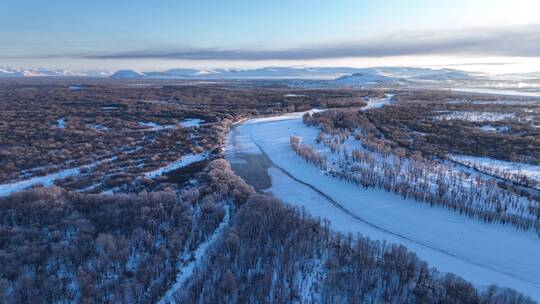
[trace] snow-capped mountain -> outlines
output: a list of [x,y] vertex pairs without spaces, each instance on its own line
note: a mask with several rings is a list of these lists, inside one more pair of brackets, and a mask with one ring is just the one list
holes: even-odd
[[337,85],[354,86],[358,86],[378,84],[408,84],[412,85],[419,84],[444,84],[446,85],[465,82],[478,82],[486,79],[487,75],[480,73],[473,73],[450,69],[410,68],[412,67],[377,67],[371,68],[358,69],[362,71],[356,73],[338,78],[333,83]]
[[145,73],[145,77],[152,78],[162,78],[166,79],[170,78],[174,79],[177,78],[181,79],[182,78],[188,78],[199,77],[203,75],[210,75],[214,73],[213,71],[205,70],[190,69],[182,68],[176,68],[160,72],[151,72]]
[[456,78],[468,78],[474,75],[471,73],[453,69],[436,69],[426,68],[404,67],[374,67],[372,68],[361,68],[359,72],[390,77],[408,79],[412,79],[416,78],[420,79],[433,77],[434,78],[444,78],[444,76]]
[[[149,72],[141,73],[134,71],[130,71],[140,74],[138,78],[157,79],[330,79],[334,79],[341,76],[354,73],[358,69],[350,68],[311,68],[277,67],[266,67],[268,68],[248,69],[210,69],[206,70],[188,69],[173,69],[157,72]],[[127,74],[127,71],[121,71],[121,74],[115,73],[113,78],[124,78],[122,74],[126,74],[129,78],[133,78],[134,73]]]
[[184,79],[195,78],[199,77],[203,75],[210,75],[214,73],[212,72],[202,70],[177,68],[179,69],[172,69],[164,71],[148,72],[145,73],[134,70],[121,70],[114,73],[110,78],[119,79],[139,79],[143,78],[150,79]]
[[242,79],[334,79],[341,76],[353,73],[357,70],[353,68],[311,68],[289,67],[265,67],[267,68],[249,69],[219,69],[214,71],[217,72],[211,76],[217,78]]
[[[447,69],[414,68],[410,67],[386,67],[364,68],[331,67],[315,68],[293,67],[265,67],[267,68],[249,69],[216,69],[208,70],[186,69],[174,69],[158,72],[147,72],[143,73],[131,70],[125,70],[115,73],[112,77],[117,79],[121,78],[172,79],[307,79],[330,80],[339,79],[340,77],[354,75],[357,80],[361,82],[387,82],[405,80],[403,79],[420,81],[431,80],[441,81],[446,80],[466,79],[469,80],[478,77],[478,75],[457,70]],[[345,80],[341,79],[340,82]]]
[[357,73],[361,72],[371,74],[384,76],[388,77],[403,78],[409,78],[422,76],[432,74],[438,71],[433,69],[427,68],[402,67],[374,67],[372,68],[364,68],[358,69]]
[[115,79],[189,79],[212,80],[239,80],[243,79],[280,80],[320,80],[329,85],[354,85],[399,83],[418,84],[451,84],[457,82],[469,82],[504,81],[508,82],[525,81],[537,81],[540,77],[540,73],[509,74],[503,75],[491,75],[467,72],[453,69],[441,69],[406,67],[381,67],[361,68],[339,67],[270,67],[251,69],[204,69],[178,68],[161,71],[154,71],[142,72],[134,70],[120,70],[113,74],[109,71],[75,71],[59,69],[21,69],[5,67],[0,67],[0,77],[93,77],[98,78],[109,77]]
[[136,79],[145,78],[146,76],[145,74],[134,70],[120,70],[111,75],[110,78],[115,79]]
[[41,68],[35,69],[21,69],[6,67],[0,67],[0,77],[108,77],[111,73],[108,71],[100,71],[96,70],[84,71],[75,71],[59,69],[45,69]]
[[9,68],[5,67],[0,67],[0,77],[23,77],[25,76],[24,73],[19,70]]

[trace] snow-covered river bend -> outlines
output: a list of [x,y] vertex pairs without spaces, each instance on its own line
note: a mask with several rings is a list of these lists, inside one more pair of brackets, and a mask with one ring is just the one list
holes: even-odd
[[290,146],[289,139],[291,135],[301,138],[315,138],[319,130],[304,125],[301,118],[303,113],[294,113],[281,116],[252,119],[234,126],[229,135],[226,150],[227,157],[238,174],[258,188],[271,193],[289,204],[303,207],[314,216],[328,219],[334,231],[360,233],[371,238],[402,244],[442,272],[453,272],[481,287],[494,284],[513,288],[540,301],[540,238],[533,232],[517,231],[514,227],[497,224],[486,224],[440,207],[431,207],[427,204],[401,198],[397,195],[376,189],[365,189],[323,174],[319,169],[296,155]]

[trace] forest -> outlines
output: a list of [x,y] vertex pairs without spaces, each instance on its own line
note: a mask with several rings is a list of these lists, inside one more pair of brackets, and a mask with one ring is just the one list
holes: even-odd
[[[406,116],[400,103],[413,108],[434,126],[450,124],[467,110],[453,105],[435,113],[421,103],[434,96],[401,92],[397,105],[366,112],[359,110],[371,100],[385,96],[381,90],[291,88],[275,83],[212,82],[199,84],[175,81],[77,79],[75,84],[70,79],[8,79],[0,82],[0,267],[0,303],[256,303],[535,303],[530,298],[512,289],[496,286],[478,287],[454,274],[440,273],[402,246],[369,239],[362,235],[343,234],[330,230],[328,221],[313,217],[304,210],[289,206],[268,193],[260,193],[238,176],[224,157],[225,138],[232,124],[248,119],[318,109],[330,110],[302,117],[305,124],[321,129],[317,137],[309,140],[292,135],[288,142],[296,153],[325,172],[363,187],[375,187],[442,206],[488,222],[497,221],[538,232],[540,212],[535,195],[523,185],[508,185],[457,173],[449,180],[440,177],[452,167],[435,159],[446,147],[435,138],[423,142],[425,149],[416,148],[401,130],[387,120]],[[483,153],[494,156],[505,153],[510,145],[516,145],[519,160],[533,163],[536,156],[536,132],[518,121],[509,126],[500,149]],[[439,93],[441,103],[454,104],[456,97]],[[481,193],[474,197],[464,184],[471,183]],[[456,153],[469,152],[456,138]],[[422,124],[405,118],[400,124]],[[473,121],[464,129],[480,125]],[[321,146],[331,153],[320,153]]]
[[186,189],[178,195],[170,190],[132,194],[98,195],[70,192],[57,187],[35,188],[0,200],[4,207],[0,211],[0,301],[4,303],[58,303],[62,302],[97,303],[156,303],[174,282],[176,270],[191,259],[189,253],[205,242],[223,220],[225,208],[231,208],[233,217],[199,264],[191,278],[172,294],[178,303],[320,303],[364,302],[467,303],[534,303],[531,299],[509,289],[492,286],[480,291],[464,280],[452,274],[441,274],[401,246],[370,240],[361,236],[343,235],[330,231],[326,222],[311,217],[300,209],[288,207],[271,196],[258,194],[233,173],[225,160],[214,160],[201,174],[199,187]]
[[535,99],[525,99],[496,96],[485,96],[450,94],[445,97],[444,93],[414,92],[403,92],[396,96],[397,103],[392,106],[362,113],[363,119],[369,121],[380,134],[411,150],[417,150],[429,155],[444,157],[449,153],[490,157],[496,159],[536,164],[540,162],[540,129],[536,126],[540,125],[540,103]]
[[223,219],[226,207],[234,210],[244,203],[253,192],[252,188],[234,174],[224,160],[216,160],[208,165],[200,179],[201,183],[198,187],[186,188],[178,194],[170,189],[161,191],[132,194],[99,195],[73,192],[57,187],[35,188],[0,199],[0,293],[0,303],[58,303],[67,302],[90,303],[156,303],[170,286],[176,277],[177,266],[182,264],[180,252],[191,253],[212,234]]
[[0,85],[0,184],[14,183],[69,170],[76,171],[54,181],[55,185],[71,190],[93,193],[106,191],[131,192],[156,186],[155,180],[149,179],[144,174],[163,167],[188,155],[198,155],[210,158],[219,153],[230,124],[243,118],[307,110],[317,107],[345,107],[363,105],[365,96],[377,96],[381,92],[370,90],[301,90],[278,87],[243,87],[233,83],[198,85],[158,81],[147,83],[118,82],[95,79],[80,80],[76,85],[82,89],[74,90],[68,89],[74,84],[63,80],[48,79],[32,81],[25,79],[5,79]]
[[[487,222],[498,222],[511,225],[524,230],[532,229],[540,234],[540,201],[534,190],[523,192],[516,188],[508,188],[500,184],[492,177],[473,174],[442,160],[425,155],[420,151],[401,146],[399,143],[378,134],[377,128],[361,110],[330,110],[312,115],[306,113],[303,117],[304,124],[311,126],[318,126],[321,130],[317,138],[305,140],[307,143],[299,143],[299,139],[291,136],[291,146],[297,154],[337,178],[351,182],[365,188],[372,187],[396,193],[405,198],[411,198],[432,205],[440,205],[459,213]],[[332,158],[320,154],[308,142],[313,142],[329,148]],[[511,179],[516,176],[507,176]]]
[[176,296],[178,303],[471,303],[534,303],[531,299],[508,289],[490,286],[480,291],[464,280],[452,274],[440,274],[403,247],[372,240],[359,236],[335,234],[330,231],[326,223],[312,218],[301,210],[286,206],[272,197],[257,194],[250,197],[211,251],[204,265],[194,275],[192,279]]

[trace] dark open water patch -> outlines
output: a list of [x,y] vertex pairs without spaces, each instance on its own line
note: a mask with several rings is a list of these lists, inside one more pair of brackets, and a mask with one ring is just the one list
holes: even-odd
[[261,154],[236,153],[235,158],[243,162],[231,162],[231,166],[237,175],[243,178],[248,184],[252,186],[258,191],[270,188],[271,186],[271,179],[267,172],[268,168],[272,167],[273,165],[270,159],[265,154]]
[[200,160],[202,161],[195,162],[191,164],[184,167],[173,170],[165,174],[168,177],[167,182],[171,183],[175,183],[181,185],[185,183],[197,173],[201,172],[208,164],[209,160]]

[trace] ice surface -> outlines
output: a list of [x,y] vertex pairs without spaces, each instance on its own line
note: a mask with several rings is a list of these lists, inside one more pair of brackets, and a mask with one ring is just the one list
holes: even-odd
[[305,207],[314,215],[329,219],[333,229],[345,232],[349,231],[358,232],[375,239],[381,239],[405,245],[433,266],[444,272],[453,272],[481,287],[493,284],[514,288],[540,300],[540,241],[535,233],[528,231],[519,231],[512,226],[499,224],[487,224],[441,207],[431,207],[427,204],[401,198],[400,196],[377,189],[366,189],[328,176],[296,155],[289,145],[289,138],[292,134],[301,138],[315,138],[318,132],[316,128],[304,126],[301,120],[301,112],[282,116],[251,120],[237,127],[237,136],[241,136],[241,147],[251,146],[249,141],[266,153],[276,167],[282,169],[269,169],[273,184],[270,191],[283,200],[290,203]]

